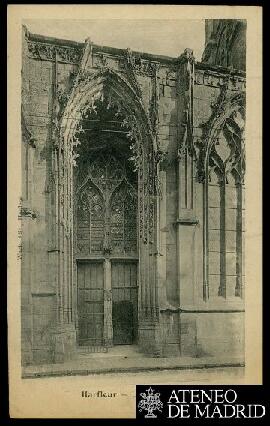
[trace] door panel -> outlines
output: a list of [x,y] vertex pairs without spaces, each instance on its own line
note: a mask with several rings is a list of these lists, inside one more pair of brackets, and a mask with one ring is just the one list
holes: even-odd
[[133,332],[133,325],[134,321],[133,316],[133,306],[131,302],[127,300],[123,300],[118,302],[113,302],[112,312],[113,324],[113,341],[114,345],[132,344],[134,339]]
[[126,344],[131,344],[135,342],[137,337],[137,267],[136,262],[126,261],[113,261],[111,270],[112,272],[112,299],[113,305],[112,309],[113,327],[113,342],[115,345]]
[[104,307],[104,289],[103,266],[102,262],[80,262],[78,265],[78,316],[79,336],[78,334],[79,345],[98,346],[103,344]]

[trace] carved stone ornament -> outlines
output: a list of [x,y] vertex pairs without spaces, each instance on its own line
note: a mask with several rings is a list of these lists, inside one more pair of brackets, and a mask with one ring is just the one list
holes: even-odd
[[187,153],[191,156],[195,155],[195,150],[193,144],[192,125],[190,117],[191,117],[190,104],[188,101],[186,104],[186,108],[187,108],[184,112],[184,119],[181,125],[183,129],[183,135],[179,145],[178,152],[178,159],[180,160],[185,157],[186,153]]
[[105,54],[100,53],[96,56],[98,56],[98,60],[97,65],[98,68],[104,69],[108,67],[108,59]]
[[213,87],[219,87],[224,84],[228,81],[228,90],[235,91],[244,91],[246,87],[246,81],[244,77],[230,73],[228,78],[228,75],[220,74],[220,72],[216,72],[208,70],[204,71],[200,69],[195,69],[194,81],[196,85],[201,85]]
[[[153,137],[155,138],[157,137],[158,127],[159,122],[158,119],[159,97],[159,88],[158,71],[160,66],[159,62],[152,62],[147,60],[143,60],[139,55],[135,55],[130,49],[127,49],[125,58],[124,63],[124,68],[127,77],[142,105],[148,118]],[[152,83],[152,95],[151,95],[149,111],[147,109],[144,105],[143,101],[142,90],[137,77],[139,75],[151,77]]]
[[28,49],[30,57],[37,59],[43,60],[54,61],[57,55],[58,61],[65,63],[69,63],[76,64],[80,61],[82,54],[82,50],[80,47],[62,46],[58,46],[53,44],[27,40],[28,45]]
[[26,218],[36,219],[37,217],[37,213],[33,210],[29,208],[20,206],[19,217],[18,217],[19,219]]
[[125,69],[126,69],[127,76],[133,87],[136,92],[137,96],[141,99],[142,99],[142,92],[136,76],[136,58],[133,54],[129,47],[126,51]]
[[193,50],[189,48],[186,48],[182,54],[180,55],[179,60],[178,58],[179,63],[184,63],[188,62],[192,64],[196,63],[195,62],[195,58],[193,54]]
[[147,59],[144,59],[137,53],[132,52],[131,49],[127,49],[126,54],[124,61],[121,61],[121,65],[125,70],[125,64],[126,58],[132,67],[135,73],[138,75],[150,77],[154,77],[158,68],[159,68],[159,62],[155,61],[151,61]]
[[183,120],[181,124],[182,128],[182,136],[179,142],[178,153],[178,159],[181,160],[187,153],[191,156],[195,155],[194,154],[193,137],[193,95],[194,73],[194,69],[195,59],[193,55],[193,51],[187,47],[179,58],[178,61],[179,66],[178,75],[178,88],[180,95],[183,99],[184,103],[184,107]]
[[[157,121],[155,116],[151,122],[149,111],[145,108],[139,83],[136,76],[133,54],[129,49],[126,53],[125,70],[119,71],[106,67],[94,69],[90,66],[83,70],[80,66],[59,124],[63,147],[72,164],[75,165],[78,155],[76,147],[80,142],[80,132],[83,132],[82,124],[84,116],[90,112],[95,114],[98,102],[106,102],[106,107],[111,108],[113,113],[121,118],[122,125],[127,131],[127,136],[130,140],[131,152],[130,158],[138,174],[139,222],[139,235],[145,243],[153,241],[156,194],[160,194],[157,176],[158,158],[155,154],[157,150],[157,143],[154,130]],[[156,91],[157,84],[153,90],[152,111],[157,108],[158,95]],[[157,68],[156,64],[154,78],[157,83]],[[86,49],[81,63],[84,63],[86,53]],[[70,117],[76,117],[71,121]]]
[[152,126],[152,130],[153,134],[157,141],[158,128],[159,124],[159,101],[160,97],[159,88],[159,86],[160,88],[158,75],[159,65],[160,64],[156,63],[154,65],[154,73],[152,77],[152,94],[150,103],[150,107],[149,111],[150,119]]
[[105,289],[104,292],[104,301],[110,302],[111,300],[112,302],[112,290],[110,289]]

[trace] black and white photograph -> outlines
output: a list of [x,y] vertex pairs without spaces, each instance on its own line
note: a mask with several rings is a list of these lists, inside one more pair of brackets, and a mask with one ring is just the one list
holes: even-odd
[[[22,386],[38,386],[45,382],[57,387],[58,380],[68,380],[82,390],[81,399],[88,396],[88,378],[97,399],[110,399],[110,404],[120,396],[130,398],[130,393],[112,385],[114,377],[125,385],[148,383],[221,383],[244,384],[246,379],[247,326],[246,285],[250,269],[246,265],[246,236],[251,229],[253,216],[249,216],[244,194],[249,191],[247,173],[252,167],[247,154],[255,143],[247,135],[248,122],[246,93],[247,47],[247,19],[240,14],[219,13],[218,6],[213,17],[197,17],[197,10],[183,18],[180,6],[172,17],[150,17],[158,6],[146,6],[147,19],[128,16],[92,18],[91,10],[79,19],[71,14],[62,19],[43,16],[41,6],[39,18],[27,14],[20,22],[20,100],[17,109],[21,117],[15,142],[18,168],[9,171],[20,181],[16,205],[18,242],[14,246],[20,278],[10,300],[14,297],[20,346],[15,348],[20,362],[17,366]],[[254,209],[258,208],[260,170],[254,180]],[[113,408],[103,416],[123,417]],[[93,383],[101,379],[111,385],[102,387]],[[80,417],[93,416],[84,406]],[[254,248],[260,239],[254,226]],[[9,338],[9,357],[15,342]],[[258,153],[261,142],[257,134]],[[252,289],[256,299],[256,285]]]

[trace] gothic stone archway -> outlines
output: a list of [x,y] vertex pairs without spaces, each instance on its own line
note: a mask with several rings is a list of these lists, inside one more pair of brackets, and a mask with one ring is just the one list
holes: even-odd
[[138,304],[137,265],[138,261],[137,214],[138,187],[137,176],[130,152],[130,140],[126,137],[127,132],[121,125],[123,117],[116,118],[117,109],[109,108],[107,102],[104,98],[95,103],[96,109],[89,112],[82,121],[82,131],[79,136],[80,144],[77,150],[79,156],[74,171],[74,267],[75,271],[74,276],[77,281],[77,297],[75,321],[77,330],[77,340],[78,344],[96,352],[113,345],[137,343]]
[[[158,306],[157,273],[158,215],[158,176],[157,151],[149,119],[145,111],[141,100],[131,84],[121,75],[109,69],[87,72],[80,70],[59,124],[58,168],[59,172],[59,213],[60,223],[59,230],[62,247],[59,257],[59,323],[64,324],[76,324],[77,298],[73,288],[76,278],[74,274],[74,232],[73,228],[74,218],[74,169],[79,153],[80,137],[85,132],[83,121],[89,113],[95,113],[98,103],[105,103],[107,109],[112,109],[119,126],[122,127],[130,141],[131,160],[137,175],[138,212],[137,216],[138,236],[138,331],[138,342],[143,349],[152,352],[157,350],[157,336],[159,317]],[[108,324],[104,328],[104,342],[110,346],[113,337]],[[107,299],[103,311],[104,313],[110,304],[110,294],[105,287],[103,300]],[[110,312],[107,316],[107,321],[111,323]],[[106,268],[110,268],[108,262]]]

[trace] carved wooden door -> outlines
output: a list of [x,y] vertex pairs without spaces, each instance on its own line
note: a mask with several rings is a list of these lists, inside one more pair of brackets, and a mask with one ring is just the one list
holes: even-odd
[[77,281],[78,283],[78,318],[79,332],[78,339],[80,345],[93,346],[102,346],[104,342],[103,338],[104,316],[104,304],[103,291],[104,293],[103,263],[94,261],[90,262],[88,261],[78,262],[77,272],[78,271]]
[[113,304],[112,309],[113,331],[113,343],[117,345],[122,344],[131,344],[135,342],[137,337],[137,266],[135,262],[129,261],[116,261],[112,263],[112,300]]
[[114,344],[131,344],[136,340],[137,318],[137,258],[137,200],[136,177],[130,170],[130,166],[126,162],[116,159],[109,154],[102,153],[94,161],[86,162],[79,181],[77,194],[76,255],[78,262],[77,274],[78,286],[78,314],[79,344],[96,345],[101,345],[105,338],[109,341],[112,335]]

